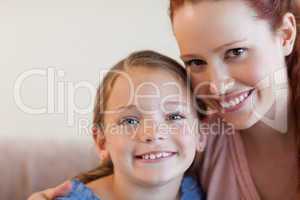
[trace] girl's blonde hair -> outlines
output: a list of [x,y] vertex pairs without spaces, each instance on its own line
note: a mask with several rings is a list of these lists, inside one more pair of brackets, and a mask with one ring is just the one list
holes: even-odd
[[[120,72],[125,72],[134,67],[143,67],[160,68],[168,71],[172,73],[180,79],[187,87],[190,92],[191,88],[190,82],[188,78],[186,70],[177,62],[171,58],[150,50],[145,51],[141,51],[135,52],[131,54],[127,57],[123,59],[110,69],[108,73],[105,76],[102,82],[98,88],[95,101],[93,121],[94,127],[102,129],[104,126],[104,112],[106,109],[107,102],[115,82],[120,75]],[[99,167],[85,173],[79,175],[74,177],[84,183],[90,182],[105,176],[111,175],[113,172],[113,165],[111,160],[102,160]],[[193,163],[189,170],[185,174],[198,177],[198,173],[200,164],[201,157],[198,151],[197,152]],[[200,102],[201,110],[205,110],[204,104]],[[199,112],[198,114],[199,118],[203,118],[205,116]],[[199,100],[194,103],[198,103],[197,106],[199,105]]]

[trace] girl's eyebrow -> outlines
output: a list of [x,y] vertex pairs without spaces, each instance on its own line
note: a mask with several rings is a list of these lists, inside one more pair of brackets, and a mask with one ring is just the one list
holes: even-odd
[[134,110],[132,109],[136,110],[137,108],[137,106],[132,104],[128,104],[130,105],[120,106],[115,109],[119,111],[126,110]]
[[[122,112],[120,111],[129,110],[138,110],[137,106],[133,104],[128,105],[122,106],[116,108],[116,110]],[[165,100],[164,105],[176,105],[176,106],[178,105],[187,106],[187,102],[185,101],[179,101],[173,100],[175,101],[166,101]]]
[[167,104],[174,105],[180,105],[187,106],[187,102],[183,101],[168,101],[164,102],[165,105],[169,105]]

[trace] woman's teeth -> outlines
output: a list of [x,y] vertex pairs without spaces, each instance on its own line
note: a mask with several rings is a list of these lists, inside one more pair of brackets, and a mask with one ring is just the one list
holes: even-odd
[[169,157],[174,153],[168,152],[160,152],[156,153],[153,153],[145,154],[141,156],[143,158],[141,159],[148,160],[153,160],[163,158]]
[[232,108],[241,103],[249,96],[250,92],[246,93],[245,93],[228,101],[229,100],[225,101],[221,101],[220,104],[223,107],[221,108],[227,109]]

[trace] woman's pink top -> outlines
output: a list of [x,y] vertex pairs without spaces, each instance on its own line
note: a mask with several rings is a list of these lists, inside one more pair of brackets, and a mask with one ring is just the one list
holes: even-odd
[[240,134],[235,132],[227,135],[220,133],[216,134],[208,133],[208,139],[201,171],[201,182],[205,191],[207,192],[207,200],[260,200],[260,198],[250,174],[244,148]]

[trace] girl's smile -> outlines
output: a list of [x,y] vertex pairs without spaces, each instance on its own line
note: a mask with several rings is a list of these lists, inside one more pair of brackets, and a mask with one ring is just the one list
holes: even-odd
[[181,179],[182,173],[190,167],[194,159],[196,152],[198,140],[198,130],[194,126],[199,122],[195,112],[192,108],[191,99],[183,82],[166,70],[139,67],[126,72],[128,76],[120,76],[116,79],[108,101],[107,108],[110,112],[104,115],[104,121],[110,129],[105,130],[106,148],[110,154],[114,167],[114,173],[122,177],[140,184],[155,185]]
[[160,151],[156,150],[154,151],[148,152],[141,154],[135,155],[135,159],[139,160],[138,161],[138,162],[153,163],[158,163],[167,160],[172,157],[177,155],[177,152],[173,151]]

